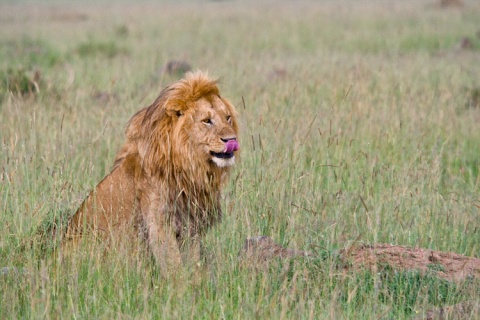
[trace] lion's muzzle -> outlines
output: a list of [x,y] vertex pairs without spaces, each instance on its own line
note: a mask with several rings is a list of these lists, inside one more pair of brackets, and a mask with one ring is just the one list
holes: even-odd
[[231,139],[226,141],[224,149],[222,152],[214,152],[212,151],[211,153],[214,157],[224,159],[232,158],[234,156],[234,152],[238,150],[239,148],[239,144],[237,140],[235,139]]
[[223,152],[215,152],[211,151],[211,155],[213,156],[213,162],[217,164],[218,166],[223,167],[230,166],[234,164],[234,152],[238,150],[239,148],[239,144],[235,137],[231,139],[221,139],[226,142],[224,148]]

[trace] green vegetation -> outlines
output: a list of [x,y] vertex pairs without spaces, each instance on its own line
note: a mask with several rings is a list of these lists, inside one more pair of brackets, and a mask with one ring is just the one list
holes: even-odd
[[[480,298],[479,281],[474,279],[458,284],[409,271],[347,272],[338,269],[334,252],[349,246],[356,240],[366,243],[389,243],[480,256],[480,77],[479,3],[465,0],[465,7],[443,8],[423,2],[313,1],[274,2],[206,1],[111,3],[104,2],[41,4],[25,1],[0,5],[0,267],[18,267],[19,271],[0,274],[0,318],[95,318],[182,319],[186,318],[337,319],[410,318],[432,308]],[[236,105],[240,115],[242,156],[225,191],[224,220],[205,236],[206,267],[200,271],[187,264],[173,279],[162,279],[148,255],[121,251],[100,254],[101,244],[87,244],[77,256],[62,262],[53,252],[49,236],[41,233],[53,224],[64,225],[64,218],[73,213],[90,190],[108,172],[122,140],[125,123],[138,110],[152,102],[163,87],[178,78],[160,71],[167,61],[180,59],[221,78],[220,91]],[[246,237],[266,234],[281,244],[318,252],[322,258],[273,263],[266,270],[240,266],[237,255]],[[466,49],[459,45],[466,36],[473,44]]]
[[33,95],[39,91],[38,83],[36,81],[38,76],[34,75],[33,77],[29,76],[25,71],[20,69],[16,70],[8,69],[0,75],[2,81],[1,85],[2,91],[0,92],[0,96],[3,97],[10,93],[14,95],[19,96]]
[[82,57],[94,57],[98,55],[103,55],[109,58],[113,58],[120,53],[126,53],[126,50],[118,47],[113,41],[109,42],[101,42],[89,41],[91,42],[82,43],[78,46],[77,50],[78,54]]

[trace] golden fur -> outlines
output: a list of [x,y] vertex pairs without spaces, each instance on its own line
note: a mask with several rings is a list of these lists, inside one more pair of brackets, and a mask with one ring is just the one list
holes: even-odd
[[[230,102],[220,96],[216,81],[208,78],[206,74],[198,72],[187,73],[185,78],[164,89],[153,104],[135,114],[130,120],[126,130],[126,140],[116,157],[113,169],[88,196],[72,218],[67,229],[66,241],[74,241],[87,232],[92,233],[101,239],[110,238],[114,240],[140,233],[163,270],[180,262],[180,251],[185,247],[193,248],[193,254],[198,258],[198,238],[207,228],[220,219],[222,214],[220,204],[221,188],[238,153],[236,111]],[[230,150],[226,147],[230,140],[237,147]]]

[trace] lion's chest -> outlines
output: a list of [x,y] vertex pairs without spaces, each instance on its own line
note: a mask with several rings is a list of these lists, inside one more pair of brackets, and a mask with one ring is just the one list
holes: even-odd
[[189,237],[200,235],[211,226],[218,222],[221,218],[222,213],[218,196],[213,197],[205,194],[198,194],[194,197],[188,197],[185,193],[181,193],[172,203],[172,210],[169,216],[173,226],[177,238],[183,239]]

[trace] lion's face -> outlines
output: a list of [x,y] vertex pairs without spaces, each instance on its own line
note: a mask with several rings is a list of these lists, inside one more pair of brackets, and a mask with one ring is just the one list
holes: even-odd
[[205,96],[196,101],[194,106],[185,111],[185,113],[178,117],[177,128],[178,132],[183,139],[179,140],[189,140],[181,142],[188,144],[191,151],[195,150],[194,156],[203,158],[204,161],[221,168],[232,166],[235,161],[235,156],[238,151],[239,147],[237,139],[238,128],[236,120],[236,112],[232,105],[225,100],[216,95]]

